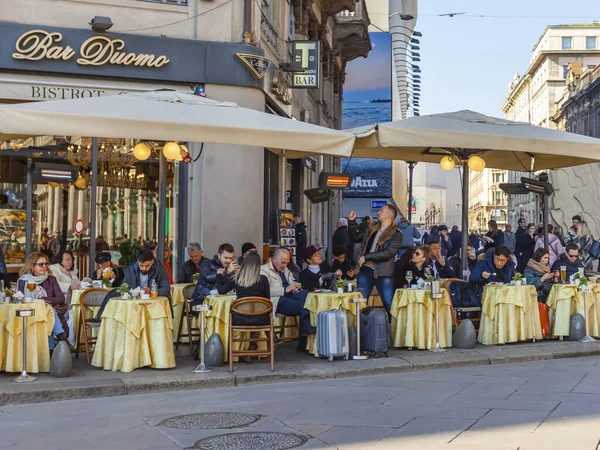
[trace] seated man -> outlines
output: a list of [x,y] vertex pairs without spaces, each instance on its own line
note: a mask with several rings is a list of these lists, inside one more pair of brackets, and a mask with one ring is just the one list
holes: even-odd
[[288,250],[281,248],[276,250],[268,263],[261,266],[261,274],[265,275],[269,281],[271,295],[271,299],[275,313],[281,314],[287,316],[300,316],[300,337],[296,351],[306,351],[306,336],[309,334],[314,334],[314,329],[310,324],[309,311],[303,308],[309,291],[299,289],[295,282],[292,274],[288,268],[291,256]]
[[332,266],[333,271],[341,271],[342,275],[338,277],[346,280],[353,280],[355,277],[355,273],[352,267],[351,261],[346,258],[346,248],[340,245],[334,247],[333,252]]
[[[461,296],[463,300],[469,301],[469,304],[463,304],[458,306],[481,306],[481,298],[483,291],[483,286],[492,282],[510,283],[516,272],[516,266],[511,257],[510,249],[503,245],[492,248],[485,252],[485,259],[479,259],[469,277],[469,284],[466,295]],[[455,297],[453,292],[453,301],[456,307]]]
[[440,242],[436,240],[431,240],[428,242],[430,253],[430,259],[427,264],[431,268],[432,274],[436,279],[441,278],[454,278],[455,274],[453,269],[451,265],[442,254],[442,251]]
[[185,284],[193,283],[193,277],[195,273],[200,273],[200,268],[201,264],[205,259],[202,254],[202,249],[199,243],[195,242],[189,244],[187,248],[189,259],[183,265],[181,277],[179,278],[178,283],[187,283]]
[[306,268],[300,272],[299,280],[303,288],[311,292],[321,288],[330,290],[332,281],[336,277],[341,279],[342,273],[341,269],[335,272],[330,265],[323,261],[320,251],[313,244],[303,250],[303,258],[307,264]]
[[224,243],[219,246],[217,255],[211,260],[203,259],[200,268],[200,276],[190,302],[190,306],[202,304],[205,298],[210,295],[211,290],[216,289],[217,279],[217,274],[221,274],[225,279],[238,271],[240,267],[234,260],[234,249],[232,244]]
[[123,274],[122,270],[113,265],[111,259],[111,254],[108,252],[101,252],[96,255],[95,261],[97,265],[97,270],[92,273],[91,278],[93,280],[102,280],[104,274],[107,269],[110,273],[110,278],[112,282],[111,287],[119,287],[123,280]]
[[560,271],[561,266],[566,266],[566,281],[568,282],[571,276],[579,271],[580,268],[585,268],[579,257],[579,253],[580,253],[578,244],[572,242],[567,245],[564,253],[559,256],[552,266],[551,271]]
[[[137,261],[124,269],[124,273],[123,284],[127,284],[130,290],[138,288],[144,293],[149,294],[152,282],[155,281],[158,287],[158,296],[170,298],[170,286],[169,275],[164,265],[155,259],[153,254],[150,250],[144,249],[138,253]],[[100,319],[107,304],[110,299],[120,296],[117,290],[113,290],[106,296],[96,317]]]
[[450,258],[449,262],[452,267],[456,278],[467,279],[474,268],[477,262],[477,257],[471,243],[467,243],[467,276],[465,277],[462,276],[462,248],[458,250],[457,255]]
[[248,254],[252,253],[257,252],[257,249],[255,245],[249,242],[247,242],[242,245],[241,250],[241,255],[238,259],[238,263],[241,267],[241,265],[244,259]]

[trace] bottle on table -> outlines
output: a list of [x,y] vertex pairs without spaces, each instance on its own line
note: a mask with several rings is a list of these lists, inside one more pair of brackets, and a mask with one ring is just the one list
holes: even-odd
[[153,279],[150,286],[150,297],[153,298],[157,298],[158,296],[158,286],[155,280]]

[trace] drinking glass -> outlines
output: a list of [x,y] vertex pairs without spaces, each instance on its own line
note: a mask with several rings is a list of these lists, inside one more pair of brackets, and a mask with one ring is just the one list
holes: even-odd
[[566,270],[566,266],[560,266],[560,275],[561,281],[564,285],[566,282],[567,275]]
[[578,272],[580,276],[580,277],[584,277],[584,268],[578,268]]
[[28,281],[26,286],[28,291],[30,292],[29,298],[33,299],[34,298],[33,293],[35,291],[36,287],[36,283],[32,281]]
[[411,282],[413,280],[413,276],[412,271],[407,271],[406,274],[405,278],[406,278],[408,284],[407,287],[410,288]]

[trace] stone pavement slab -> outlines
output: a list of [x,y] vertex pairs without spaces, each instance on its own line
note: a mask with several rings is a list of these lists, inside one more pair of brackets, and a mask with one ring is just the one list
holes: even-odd
[[[276,370],[272,372],[264,361],[257,361],[250,364],[236,363],[235,373],[227,373],[227,367],[214,368],[213,373],[197,374],[191,371],[198,363],[190,358],[188,349],[183,347],[178,351],[177,368],[170,370],[139,369],[129,373],[112,372],[89,366],[84,358],[74,359],[74,369],[71,377],[59,379],[39,373],[39,379],[29,384],[17,384],[12,381],[16,374],[0,373],[0,405],[49,402],[72,399],[134,395],[147,393],[177,391],[316,380],[326,381],[381,374],[403,375],[403,380],[451,382],[460,387],[471,382],[479,384],[472,391],[471,398],[486,393],[486,401],[506,399],[518,389],[524,394],[542,392],[549,388],[565,393],[600,394],[599,383],[592,380],[600,379],[600,359],[580,359],[586,355],[600,355],[600,342],[585,344],[577,342],[544,341],[533,343],[523,343],[500,346],[476,346],[474,350],[450,349],[443,353],[432,353],[427,351],[396,349],[389,352],[390,358],[371,358],[365,361],[349,361],[337,360],[331,363],[308,354],[294,352],[295,342],[279,346],[276,356]],[[457,392],[423,393],[439,403]],[[464,368],[460,375],[444,372],[445,381],[438,370],[453,367]],[[405,401],[417,402],[415,394],[406,393]],[[539,381],[532,380],[534,374],[543,369],[543,375]],[[513,363],[524,370],[517,371],[505,365]],[[481,404],[466,404],[462,406],[478,408]],[[580,381],[572,377],[576,372],[581,375]],[[489,384],[479,383],[483,377]],[[441,386],[433,390],[443,391]],[[586,372],[591,375],[584,379]],[[356,384],[350,379],[347,383]]]

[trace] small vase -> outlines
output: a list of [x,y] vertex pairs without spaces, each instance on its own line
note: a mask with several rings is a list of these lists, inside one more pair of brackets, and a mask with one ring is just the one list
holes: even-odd
[[338,287],[337,290],[338,294],[342,294],[344,293],[344,289],[342,287]]

